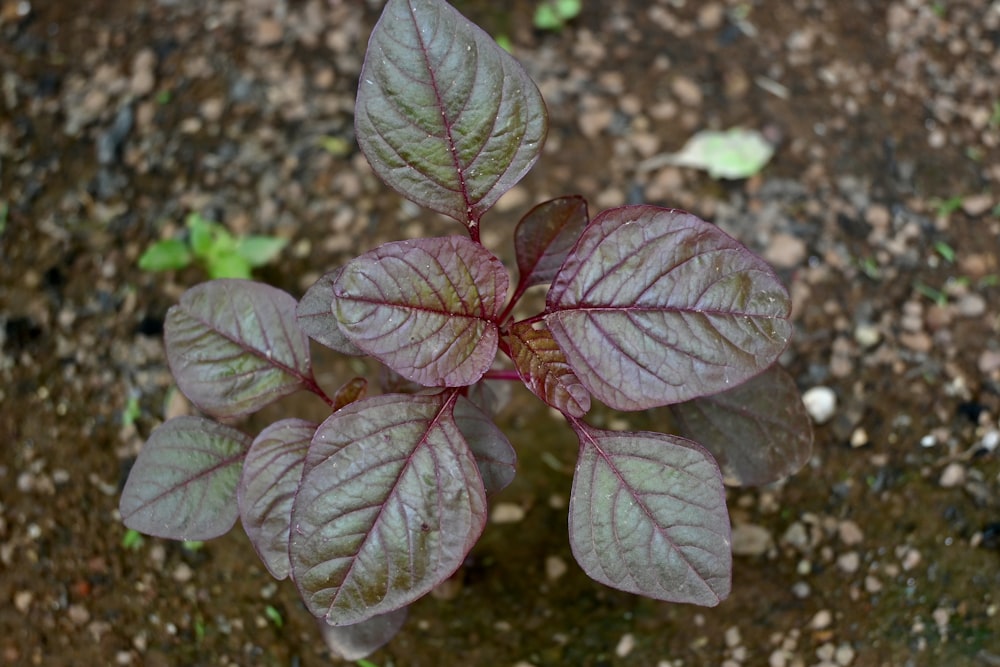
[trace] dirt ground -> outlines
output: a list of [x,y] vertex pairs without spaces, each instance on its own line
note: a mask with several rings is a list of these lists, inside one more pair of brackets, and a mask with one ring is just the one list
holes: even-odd
[[[484,221],[484,241],[509,262],[511,228],[529,205],[548,197],[579,192],[591,201],[591,210],[640,201],[685,208],[719,224],[774,263],[794,296],[797,334],[783,361],[803,391],[824,386],[838,399],[830,419],[817,426],[814,458],[799,475],[766,489],[730,489],[736,555],[733,596],[713,610],[658,603],[605,589],[582,575],[568,551],[565,510],[575,452],[574,437],[548,410],[518,391],[502,423],[520,455],[519,477],[499,500],[525,510],[517,522],[492,524],[457,579],[414,606],[402,634],[370,658],[377,666],[589,666],[1000,665],[1000,4],[988,1],[616,0],[585,2],[582,15],[560,32],[538,32],[530,24],[535,0],[455,3],[494,35],[505,35],[544,93],[551,115],[550,137],[539,165]],[[257,276],[298,296],[322,273],[383,240],[458,230],[390,194],[371,174],[353,143],[352,104],[364,47],[381,3],[340,0],[94,0],[90,2],[0,0],[0,665],[335,665],[290,583],[271,580],[239,530],[195,549],[151,538],[127,545],[116,504],[129,467],[150,429],[186,407],[171,390],[161,342],[163,314],[185,288],[206,278],[199,267],[161,275],[140,271],[136,259],[152,241],[179,234],[186,213],[197,211],[237,231],[281,235],[291,240],[280,260]],[[761,129],[781,141],[771,164],[750,180],[723,182],[677,166],[641,170],[642,161],[679,148],[694,131],[738,126]],[[593,418],[654,427],[665,418],[655,411],[623,416],[597,411]],[[348,370],[331,359],[319,381],[334,388]],[[291,399],[278,408],[306,417],[321,407]]]

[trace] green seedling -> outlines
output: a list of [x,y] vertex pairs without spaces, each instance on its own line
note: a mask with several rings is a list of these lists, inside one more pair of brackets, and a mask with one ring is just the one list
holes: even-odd
[[122,413],[122,424],[125,426],[132,426],[141,413],[138,397],[134,396],[130,396]]
[[932,202],[937,217],[946,217],[962,208],[963,201],[963,196],[953,196],[946,199],[937,199]]
[[287,239],[258,235],[233,235],[223,225],[207,219],[196,213],[192,213],[186,218],[187,238],[183,240],[175,238],[161,240],[151,245],[139,259],[139,267],[150,272],[184,269],[196,261],[203,265],[211,278],[251,278],[251,270],[271,262],[287,244]]
[[282,628],[284,624],[283,616],[277,608],[271,605],[267,605],[264,610],[264,613],[267,619],[278,629]]
[[134,529],[127,529],[122,537],[121,544],[124,549],[134,551],[140,549],[144,542],[142,534]]
[[577,17],[582,9],[582,0],[545,0],[537,6],[533,20],[534,27],[539,30],[558,31],[564,28],[567,22]]
[[939,241],[934,243],[934,249],[944,260],[950,264],[954,263],[956,258],[955,250],[945,242]]

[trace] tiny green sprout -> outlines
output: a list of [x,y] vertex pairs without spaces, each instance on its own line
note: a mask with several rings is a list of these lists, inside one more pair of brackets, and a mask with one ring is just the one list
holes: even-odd
[[984,288],[997,286],[1000,282],[1000,275],[996,274],[991,274],[984,276],[977,281],[977,287],[981,289]]
[[169,89],[165,89],[158,92],[155,99],[158,104],[162,106],[167,104],[171,101],[172,97],[172,93]]
[[207,625],[204,620],[199,616],[193,621],[193,629],[195,636],[196,642],[200,643],[205,638],[207,631]]
[[275,607],[271,605],[267,605],[264,610],[264,613],[267,619],[277,628],[282,628],[284,624],[284,620],[279,610]]
[[121,542],[122,547],[127,550],[135,551],[141,548],[144,542],[142,534],[134,529],[127,529],[123,535]]
[[963,203],[963,196],[953,196],[946,199],[938,199],[933,201],[932,204],[938,217],[946,217],[960,209]]
[[197,552],[204,548],[204,541],[188,540],[190,541],[182,541],[182,548],[187,551],[193,553]]
[[348,155],[351,151],[351,144],[343,138],[338,136],[326,135],[319,140],[320,146],[327,152],[335,157],[343,157]]
[[941,291],[918,281],[914,285],[914,289],[920,294],[926,297],[939,306],[943,306],[947,304],[947,295]]
[[1000,126],[1000,100],[998,100],[993,103],[991,116],[989,121],[989,125],[995,128]]
[[138,397],[133,395],[129,397],[123,410],[121,419],[124,426],[132,426],[141,413]]
[[513,43],[511,39],[508,35],[504,34],[500,34],[495,37],[496,43],[502,48],[509,53],[513,53]]
[[356,662],[357,667],[380,667],[375,663],[365,659],[361,659]]
[[567,22],[577,17],[582,8],[582,0],[544,0],[537,6],[534,16],[533,23],[535,28],[541,30],[560,31]]
[[857,260],[858,268],[869,278],[873,280],[881,280],[881,272],[877,260],[873,257],[869,256],[869,257],[860,258]]
[[941,241],[934,242],[934,249],[947,263],[954,263],[956,258],[955,250],[945,242]]
[[5,202],[0,202],[0,235],[2,235],[6,229],[8,219],[9,211],[9,204]]

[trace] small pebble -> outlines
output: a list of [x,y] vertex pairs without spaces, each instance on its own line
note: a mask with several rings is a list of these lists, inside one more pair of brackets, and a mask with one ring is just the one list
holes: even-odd
[[837,559],[837,565],[840,570],[848,574],[856,572],[859,568],[860,564],[860,555],[855,551],[851,551],[841,555]]
[[725,631],[724,636],[724,640],[727,647],[732,648],[739,646],[742,642],[741,633],[739,627],[735,626],[732,626]]
[[766,553],[772,544],[772,536],[766,528],[753,524],[740,524],[733,527],[731,540],[733,554],[739,556],[758,556]]
[[847,667],[853,662],[855,655],[854,650],[848,644],[842,644],[837,647],[833,657],[836,663],[842,667]]
[[546,557],[545,562],[545,569],[547,578],[551,581],[554,581],[562,577],[567,571],[568,567],[565,561],[557,556],[551,555]]
[[818,386],[809,389],[803,394],[802,399],[806,409],[810,416],[816,424],[823,424],[830,420],[836,411],[837,402],[836,395],[832,389],[824,386]]
[[965,481],[966,477],[966,472],[965,467],[961,464],[956,462],[952,462],[945,467],[939,479],[940,486],[944,488],[951,488],[962,485]]
[[615,652],[618,657],[623,658],[627,657],[635,647],[636,643],[635,637],[631,633],[627,633],[620,639],[616,647]]
[[496,504],[491,514],[491,522],[498,524],[508,524],[521,522],[525,517],[525,509],[516,503],[502,502]]
[[854,521],[848,520],[844,520],[838,524],[838,534],[841,542],[847,546],[853,546],[862,542],[863,538],[863,533],[859,526]]
[[817,630],[822,630],[828,628],[831,624],[833,620],[832,613],[828,610],[823,609],[815,614],[810,623],[810,628]]

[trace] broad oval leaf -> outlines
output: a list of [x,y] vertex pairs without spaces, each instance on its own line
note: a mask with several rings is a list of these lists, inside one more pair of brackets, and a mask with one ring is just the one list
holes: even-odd
[[501,262],[481,245],[462,235],[387,243],[349,262],[334,284],[335,310],[343,332],[358,347],[407,379],[425,386],[466,386],[478,381],[494,361],[498,342],[497,319],[508,288],[508,276]]
[[325,643],[332,653],[345,660],[359,661],[390,641],[401,629],[408,615],[408,606],[400,609],[370,618],[357,624],[342,626],[331,626],[324,621],[319,621],[320,633]]
[[766,485],[795,473],[808,461],[812,451],[813,436],[812,425],[794,381],[780,366],[775,365],[736,388],[721,393],[670,406],[683,435],[699,442],[711,452],[719,464],[728,483],[743,485]]
[[454,407],[454,419],[476,460],[487,496],[493,496],[508,486],[515,477],[516,469],[516,453],[507,437],[485,412],[468,398],[459,397]]
[[791,334],[789,295],[767,263],[716,227],[684,211],[648,206],[627,206],[603,212],[592,221],[557,276],[548,294],[545,321],[579,379],[597,399],[618,410],[637,410],[684,401],[736,386],[769,366],[784,349]]
[[510,326],[506,340],[516,369],[524,384],[544,402],[566,414],[580,418],[590,410],[590,395],[568,364],[563,353],[547,329],[537,329],[529,322],[519,322]]
[[586,199],[579,196],[566,196],[544,202],[534,207],[518,222],[514,238],[516,258],[520,276],[520,284],[526,287],[551,282],[589,221]]
[[267,426],[254,440],[247,453],[237,492],[239,510],[243,526],[254,548],[272,576],[280,580],[286,578],[290,571],[288,545],[292,503],[300,481],[307,452],[317,425],[301,419],[285,419]]
[[245,454],[250,445],[250,438],[238,430],[201,417],[183,416],[171,419],[154,429],[141,450],[131,471],[122,493],[119,508],[126,527],[149,535],[178,540],[207,540],[223,535],[231,529],[239,515],[236,499],[236,491]]
[[364,354],[343,333],[333,311],[334,294],[332,286],[342,271],[342,267],[325,274],[306,291],[296,308],[296,316],[300,327],[309,337],[321,344],[345,355],[356,356]]
[[574,478],[569,510],[570,542],[575,559],[592,579],[615,588],[660,600],[714,606],[730,593],[732,563],[729,521],[720,471],[709,453],[692,441],[669,435],[647,432],[628,433],[598,430],[576,421],[574,425],[582,446]]
[[433,396],[385,395],[354,402],[325,420],[314,435],[292,511],[292,531],[289,546],[293,577],[309,610],[332,625],[350,625],[398,609],[421,597],[456,571],[483,530],[486,520],[486,498],[477,464],[453,418],[454,392]]
[[389,0],[371,35],[360,78],[355,115],[356,134],[361,149],[376,172],[386,183],[416,203],[472,226],[507,191],[523,177],[538,158],[547,128],[546,110],[539,91],[520,64],[496,44],[495,40],[441,0]]
[[165,322],[165,338],[167,359],[179,388],[198,408],[215,416],[230,417],[251,413],[279,398],[301,389],[312,376],[308,339],[296,323],[294,298],[282,291],[268,285],[240,279],[219,279],[200,284],[187,290],[178,304],[169,309]]

